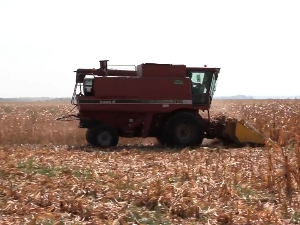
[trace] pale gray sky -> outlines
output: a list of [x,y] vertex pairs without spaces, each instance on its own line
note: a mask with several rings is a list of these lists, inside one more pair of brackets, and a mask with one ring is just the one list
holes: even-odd
[[75,79],[73,71],[79,68],[98,68],[100,59],[109,59],[111,64],[138,64],[146,62],[184,64],[188,66],[207,66],[221,68],[216,95],[300,95],[299,83],[300,41],[300,1],[294,0],[280,1],[272,0],[240,1],[226,0],[192,1],[160,0],[143,1],[65,0],[0,0],[0,75],[2,79],[0,83],[0,97],[37,97],[41,96],[58,97],[68,97],[72,95]]

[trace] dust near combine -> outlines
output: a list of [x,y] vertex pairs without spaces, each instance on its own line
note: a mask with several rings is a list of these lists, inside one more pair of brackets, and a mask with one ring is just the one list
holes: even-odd
[[[124,146],[151,146],[159,148],[163,148],[162,147],[158,141],[154,138],[122,138],[119,145]],[[219,139],[204,139],[202,143],[202,146],[222,146],[222,141]]]
[[203,146],[214,146],[218,145],[221,146],[222,142],[220,139],[204,139],[202,143]]
[[240,147],[225,145],[217,139],[203,141],[203,146],[196,148],[166,149],[154,142],[156,139],[121,139],[118,146],[105,150],[88,146],[86,142],[84,129],[77,129],[77,122],[59,122],[54,120],[69,110],[69,103],[0,103],[0,218],[1,224],[149,224],[299,224],[300,195],[299,191],[300,163],[299,137],[300,131],[300,100],[214,100],[211,111],[211,118],[232,118],[245,119],[272,141],[265,146],[255,148],[246,146]]

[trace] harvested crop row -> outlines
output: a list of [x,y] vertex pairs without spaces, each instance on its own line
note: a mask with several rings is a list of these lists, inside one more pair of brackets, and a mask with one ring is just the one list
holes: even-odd
[[192,222],[215,224],[217,220],[231,220],[236,224],[244,224],[248,220],[259,224],[259,220],[282,224],[290,215],[296,215],[299,198],[296,182],[293,178],[291,182],[293,190],[291,196],[294,202],[290,206],[285,191],[285,180],[281,164],[275,162],[271,183],[269,177],[268,157],[263,149],[243,149],[219,150],[215,149],[199,150],[184,150],[180,152],[168,152],[154,151],[150,149],[139,149],[123,150],[112,152],[101,152],[97,151],[87,152],[82,149],[69,151],[62,147],[54,147],[28,146],[14,149],[8,147],[0,149],[0,162],[2,166],[0,172],[0,207],[3,221],[21,225],[26,221],[39,221],[48,219],[53,222],[60,221],[82,221],[86,224],[111,222],[115,220],[119,220],[131,224],[135,223],[146,224],[173,223],[193,224]]

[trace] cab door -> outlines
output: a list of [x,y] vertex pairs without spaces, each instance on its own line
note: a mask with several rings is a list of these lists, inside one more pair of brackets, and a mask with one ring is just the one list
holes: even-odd
[[188,76],[190,79],[191,84],[192,100],[194,105],[205,104],[210,104],[209,91],[210,90],[211,76],[210,72],[206,71],[190,71],[189,73],[188,71]]

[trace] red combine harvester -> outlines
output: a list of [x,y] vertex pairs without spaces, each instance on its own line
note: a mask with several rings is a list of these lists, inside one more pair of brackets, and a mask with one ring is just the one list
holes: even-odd
[[[116,146],[120,137],[154,137],[163,145],[171,147],[178,147],[197,146],[201,145],[204,138],[212,139],[216,138],[233,140],[235,142],[256,142],[263,143],[262,139],[257,139],[258,133],[241,123],[236,121],[229,123],[212,122],[209,115],[209,111],[215,90],[220,68],[194,67],[187,67],[183,65],[161,64],[147,63],[136,66],[134,71],[109,69],[107,67],[108,60],[102,60],[99,69],[76,69],[76,82],[72,102],[78,108],[79,112],[76,116],[79,120],[79,128],[87,128],[86,139],[89,144],[100,147]],[[199,110],[208,112],[208,118],[200,117]],[[243,132],[242,138],[235,134]]]

